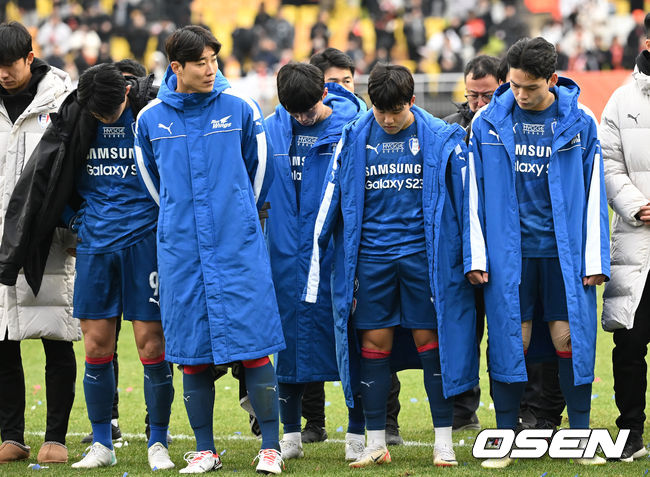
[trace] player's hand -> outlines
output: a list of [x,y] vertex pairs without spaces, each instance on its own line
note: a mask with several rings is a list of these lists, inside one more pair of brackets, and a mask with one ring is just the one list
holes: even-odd
[[77,233],[82,223],[83,215],[83,209],[80,209],[77,213],[73,215],[68,223],[68,227],[72,232]]
[[598,274],[596,275],[595,275],[583,277],[582,282],[583,280],[583,286],[592,286],[601,285],[606,280],[606,276],[602,274]]
[[483,271],[477,270],[473,270],[466,274],[467,278],[472,285],[477,285],[484,284],[488,282],[488,273]]
[[641,221],[646,225],[650,225],[650,203],[648,203],[640,208],[639,212],[636,214],[636,218]]

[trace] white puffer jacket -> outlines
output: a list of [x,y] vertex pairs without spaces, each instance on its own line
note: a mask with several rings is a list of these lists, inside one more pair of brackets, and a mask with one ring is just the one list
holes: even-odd
[[[72,319],[72,302],[74,278],[74,260],[64,249],[75,245],[74,236],[66,230],[60,229],[56,232],[50,251],[43,281],[38,297],[34,296],[22,273],[18,277],[16,286],[0,285],[0,339],[19,340],[42,337],[57,340],[79,340],[81,336],[78,320]],[[12,124],[4,105],[0,99],[0,238],[4,227],[4,218],[11,194],[26,162],[29,158],[49,122],[49,113],[56,112],[63,100],[73,88],[68,74],[54,67],[39,81],[36,96],[20,117]]]
[[617,89],[608,102],[602,115],[600,133],[608,201],[613,210],[611,242],[611,279],[605,286],[602,325],[607,332],[622,328],[632,329],[636,310],[639,304],[650,268],[650,227],[635,218],[641,206],[650,203],[650,77],[638,71],[638,66],[633,73],[633,81]]

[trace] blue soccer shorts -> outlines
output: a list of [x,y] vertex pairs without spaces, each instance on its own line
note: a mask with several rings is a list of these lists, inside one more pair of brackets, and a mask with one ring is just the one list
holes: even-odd
[[408,329],[437,329],[437,320],[430,286],[428,262],[426,252],[421,252],[391,261],[380,262],[359,258],[357,263],[353,312],[351,317],[352,325],[357,329],[383,329],[399,325]]
[[551,258],[522,258],[521,281],[519,287],[521,322],[532,320],[536,306],[540,307],[544,321],[568,321],[568,316],[565,287],[559,260],[556,256]]
[[160,321],[156,248],[156,234],[153,230],[142,240],[123,249],[105,253],[78,253],[76,259],[76,272],[73,303],[73,317],[81,319],[104,319],[123,316],[125,320],[152,321]]

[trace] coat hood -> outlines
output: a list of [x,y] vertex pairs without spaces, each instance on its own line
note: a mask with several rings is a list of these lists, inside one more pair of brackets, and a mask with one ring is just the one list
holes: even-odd
[[[341,135],[342,129],[360,113],[366,110],[365,103],[355,95],[343,87],[336,83],[325,83],[328,93],[323,101],[326,106],[332,108],[332,112],[327,130],[321,136],[315,145],[337,141],[336,137]],[[274,114],[278,117],[283,131],[292,131],[291,120],[291,116],[281,104],[277,104]]]
[[650,76],[640,71],[638,65],[636,65],[633,74],[633,78],[641,92],[645,95],[650,96]]
[[[551,89],[559,102],[558,106],[559,122],[562,123],[568,118],[574,118],[578,109],[578,98],[580,94],[580,88],[575,82],[568,78],[564,77],[558,77],[558,83]],[[514,96],[510,88],[510,83],[504,83],[494,92],[494,100],[486,106],[485,110],[482,112],[482,116],[491,121],[498,121],[504,117],[512,114],[516,103]]]
[[169,65],[166,71],[158,93],[158,98],[165,103],[176,109],[182,109],[203,104],[207,98],[213,99],[226,89],[231,86],[219,70],[217,71],[212,91],[208,93],[182,93],[176,92],[177,82],[177,77]]

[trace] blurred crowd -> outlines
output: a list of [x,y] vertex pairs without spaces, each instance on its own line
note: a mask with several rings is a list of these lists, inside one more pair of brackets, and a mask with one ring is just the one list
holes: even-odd
[[[358,74],[368,73],[376,63],[390,61],[407,64],[416,73],[461,72],[467,61],[481,52],[499,56],[520,37],[541,35],[557,47],[559,54],[559,70],[599,70],[633,68],[634,59],[641,49],[644,37],[643,22],[644,13],[633,0],[624,3],[605,0],[559,0],[560,9],[554,14],[534,14],[519,0],[361,0],[362,17],[351,19],[345,44],[333,44],[332,29],[341,27],[337,10],[360,0],[291,0],[292,4],[320,5],[316,20],[309,28],[310,53],[316,53],[330,46],[340,48],[353,58]],[[35,0],[12,0],[20,15],[19,20],[32,29],[42,57],[51,64],[64,69],[75,79],[89,66],[112,60],[111,39],[119,36],[127,41],[131,55],[160,78],[166,65],[164,40],[176,28],[191,23],[201,23],[201,16],[192,11],[192,0],[115,0],[111,2],[92,0],[54,0],[52,13],[39,19]],[[295,25],[288,20],[285,6],[281,5],[272,12],[261,2],[251,27],[233,27],[231,52],[219,59],[231,75],[253,83],[275,73],[282,65],[293,59],[303,60],[295,56]],[[0,0],[0,20],[4,20],[9,0]],[[373,40],[363,22],[374,26],[374,46],[366,44]],[[156,48],[151,52],[152,37]],[[111,3],[112,11],[104,8]]]

